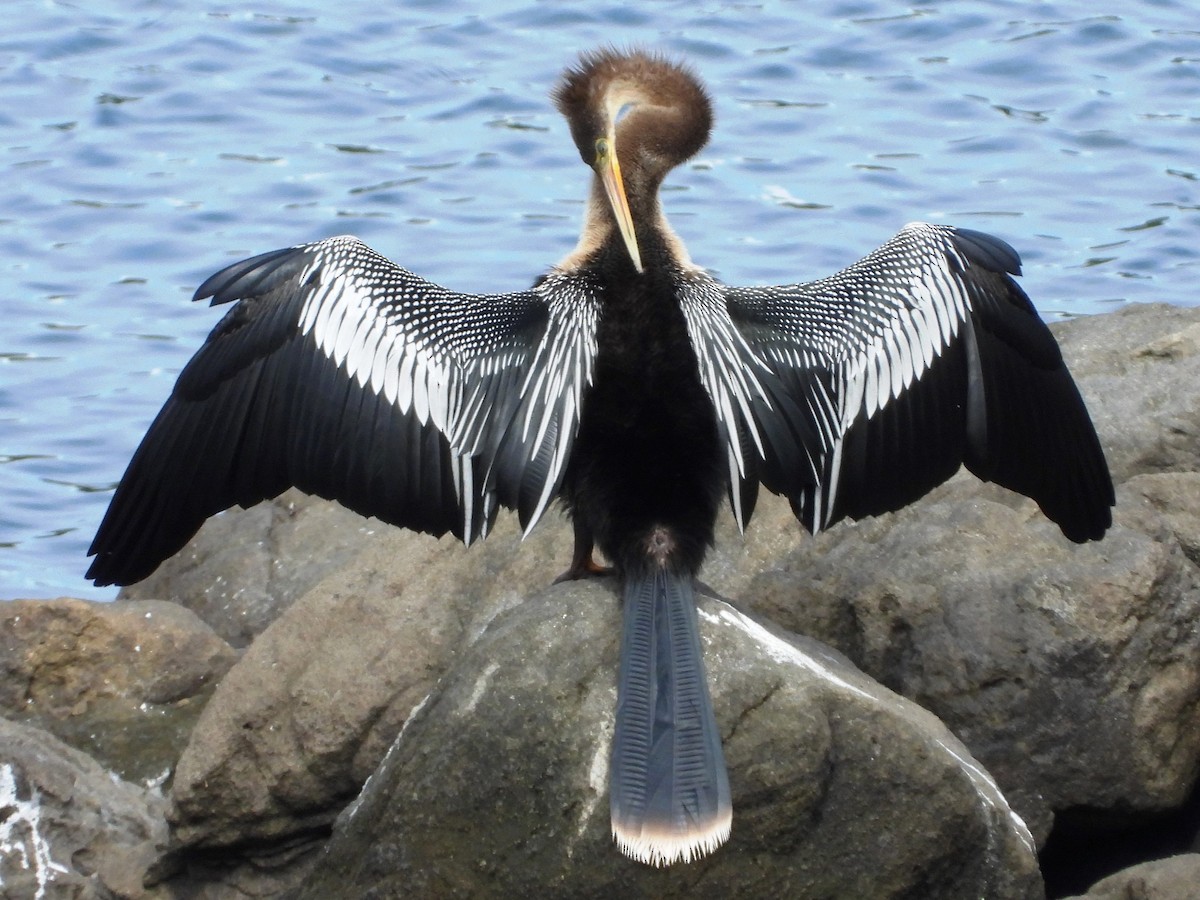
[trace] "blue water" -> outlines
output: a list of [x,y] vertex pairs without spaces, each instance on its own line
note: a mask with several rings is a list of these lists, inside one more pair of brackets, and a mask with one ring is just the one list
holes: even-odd
[[1195,303],[1200,270],[1200,16],[1185,2],[934,2],[911,8],[889,3],[524,3],[520,2],[388,4],[352,0],[320,5],[257,0],[221,3],[8,1],[0,51],[0,151],[7,174],[0,188],[0,596],[114,596],[84,583],[85,551],[115,483],[177,373],[219,315],[188,300],[200,280],[236,257],[349,231],[420,274],[458,289],[497,290],[520,288],[574,245],[588,177],[546,92],[576,52],[607,42],[644,44],[690,59],[716,97],[718,122],[711,146],[667,184],[666,210],[697,261],[730,282],[784,282],[825,275],[865,253],[910,219],[949,222],[995,232],[1018,247],[1026,263],[1025,286],[1047,318],[1104,311],[1128,302]]

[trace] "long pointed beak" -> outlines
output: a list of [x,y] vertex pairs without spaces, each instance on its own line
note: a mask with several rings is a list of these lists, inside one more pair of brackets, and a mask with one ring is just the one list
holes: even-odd
[[604,149],[598,152],[594,168],[600,177],[608,199],[613,210],[619,230],[629,253],[635,269],[640,273],[643,269],[635,233],[633,219],[625,193],[620,169],[613,140],[604,141]]

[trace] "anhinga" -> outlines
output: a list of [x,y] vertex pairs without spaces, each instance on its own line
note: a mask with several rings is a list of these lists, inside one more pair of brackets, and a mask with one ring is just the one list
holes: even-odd
[[1073,542],[1100,538],[1111,523],[1113,487],[1096,433],[1055,341],[1016,282],[1020,259],[1006,243],[980,232],[914,223],[850,268],[818,281],[774,287],[728,287],[693,265],[659,208],[658,189],[667,173],[705,146],[711,126],[711,101],[691,71],[653,54],[602,49],[566,72],[554,96],[584,161],[595,173],[580,245],[526,291],[491,295],[456,294],[395,265],[352,237],[338,237],[264,254],[228,267],[203,283],[195,296],[234,304],[187,366],[128,467],[96,537],[89,576],[99,584],[136,582],[184,545],[206,518],[235,504],[249,506],[293,486],[397,525],[470,541],[487,534],[500,506],[513,508],[527,532],[556,498],[570,510],[577,542],[567,578],[602,571],[591,556],[596,545],[622,580],[625,611],[611,777],[611,828],[624,853],[654,865],[689,860],[716,848],[731,831],[730,789],[702,665],[693,587],[724,495],[742,528],[751,518],[759,485],[787,497],[807,530],[900,508],[948,478],[964,463],[976,475],[1030,496]]

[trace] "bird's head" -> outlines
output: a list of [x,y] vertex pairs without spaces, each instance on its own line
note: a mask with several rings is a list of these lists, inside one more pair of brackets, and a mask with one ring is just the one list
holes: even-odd
[[661,56],[637,50],[624,52],[609,48],[583,54],[578,66],[567,70],[553,96],[558,107],[568,121],[574,141],[584,162],[593,168],[601,182],[617,226],[636,269],[643,270],[636,233],[635,216],[649,217],[655,208],[658,189],[666,173],[698,152],[707,142],[712,122],[712,106],[704,87],[690,70]]

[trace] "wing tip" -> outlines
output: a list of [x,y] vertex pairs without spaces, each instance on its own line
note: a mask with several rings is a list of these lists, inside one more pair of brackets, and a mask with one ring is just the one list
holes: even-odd
[[[268,251],[236,262],[222,268],[199,285],[192,297],[193,302],[211,298],[210,305],[220,305],[258,295],[278,283],[280,268],[300,257],[308,258],[316,245],[307,244]],[[284,275],[290,275],[292,270],[286,268]]]
[[1102,540],[1113,525],[1112,511],[1116,500],[1110,495],[1105,503],[1105,498],[1099,498],[1101,503],[1073,515],[1047,516],[1058,526],[1064,536],[1073,543],[1082,544]]
[[83,578],[97,587],[107,587],[112,586],[123,587],[138,582],[149,576],[157,568],[158,563],[148,564],[140,557],[123,559],[109,550],[89,551],[89,556],[93,556]]
[[981,231],[954,226],[952,230],[952,239],[957,247],[967,256],[970,261],[986,269],[1015,276],[1021,275],[1022,267],[1020,256],[1014,248],[1002,239]]

